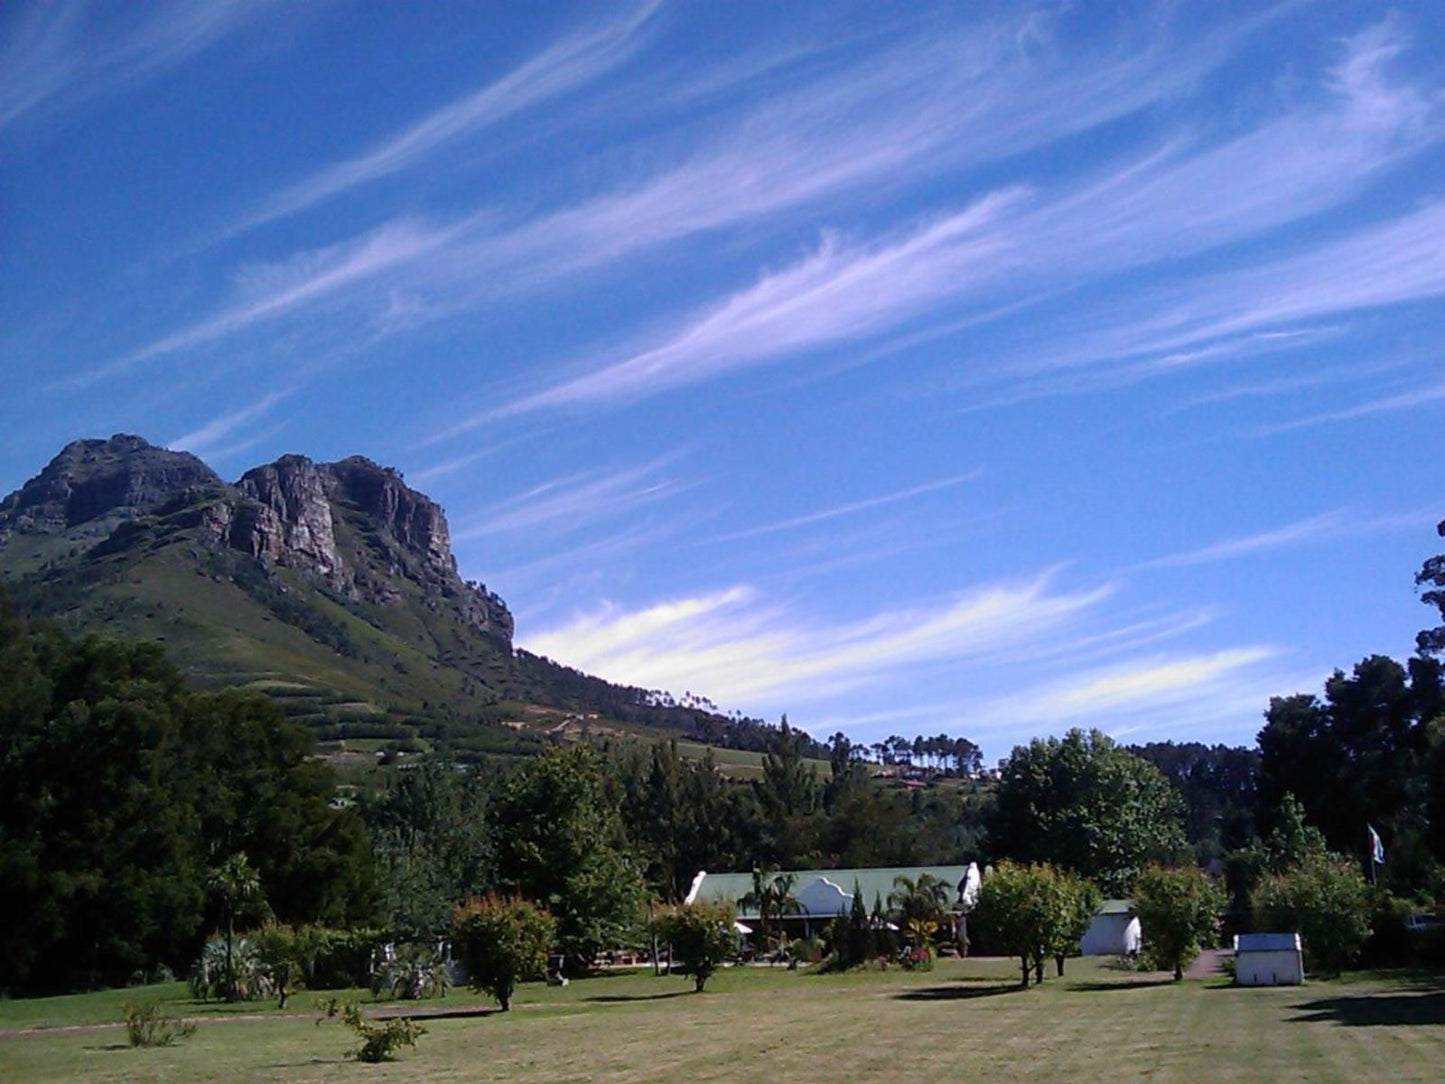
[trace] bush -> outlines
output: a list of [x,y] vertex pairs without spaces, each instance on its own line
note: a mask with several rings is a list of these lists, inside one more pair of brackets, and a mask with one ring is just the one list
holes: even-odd
[[314,926],[304,930],[309,950],[308,957],[303,962],[306,985],[312,989],[366,988],[371,981],[373,958],[386,937],[380,931],[368,928],[348,930]]
[[[264,966],[255,939],[249,936],[236,937],[231,948],[235,977],[236,995],[239,1000],[254,1000],[275,996],[277,991]],[[200,1000],[225,999],[227,995],[226,946],[224,937],[217,935],[207,941],[191,971],[188,982],[192,996]]]
[[346,1052],[346,1056],[371,1064],[393,1059],[393,1052],[404,1046],[414,1048],[418,1039],[427,1033],[425,1028],[408,1017],[395,1017],[374,1021],[366,1019],[354,1002],[339,1003],[335,998],[322,1003],[326,1015],[317,1024],[339,1014],[344,1022],[362,1041],[358,1048]]
[[1253,905],[1258,929],[1300,933],[1308,968],[1336,974],[1354,963],[1371,931],[1369,920],[1371,902],[1369,885],[1353,862],[1328,853],[1307,856],[1295,870],[1266,878],[1256,890]]
[[556,936],[556,923],[548,912],[523,899],[490,894],[481,898],[471,898],[457,908],[452,921],[453,951],[465,968],[471,988],[489,993],[497,999],[503,1011],[509,1010],[512,994],[518,981],[543,977],[548,952]]
[[132,1047],[156,1047],[169,1046],[194,1034],[196,1030],[196,1024],[183,1022],[164,1013],[159,1000],[150,999],[140,1002],[125,1001],[122,1007],[129,1042]]
[[737,952],[738,939],[733,927],[734,914],[730,906],[715,903],[697,902],[668,909],[657,918],[655,924],[658,936],[671,945],[673,956],[694,978],[696,992],[702,992],[706,982],[722,963]]
[[1173,971],[1175,980],[1182,979],[1183,971],[1198,955],[1204,945],[1214,943],[1219,934],[1220,916],[1228,904],[1224,891],[1204,873],[1194,868],[1169,869],[1152,865],[1141,877],[1136,888],[1137,901],[1134,910],[1141,924],[1144,954],[1156,968]]

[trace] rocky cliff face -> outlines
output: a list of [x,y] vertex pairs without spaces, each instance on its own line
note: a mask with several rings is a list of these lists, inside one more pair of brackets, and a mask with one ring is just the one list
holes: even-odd
[[35,478],[0,502],[0,540],[8,531],[104,536],[121,521],[136,519],[177,496],[224,484],[204,462],[190,454],[155,447],[135,435],[117,435],[107,440],[78,440],[66,446]]
[[161,529],[196,529],[208,545],[254,559],[265,568],[287,567],[351,598],[378,605],[398,604],[408,595],[427,610],[451,609],[477,630],[510,642],[513,618],[499,596],[459,579],[444,513],[435,502],[408,487],[397,472],[357,455],[330,465],[292,454],[248,471],[230,486],[195,456],[152,446],[137,436],[119,435],[107,440],[77,441],[66,447],[38,476],[0,503],[0,547],[10,533],[62,534],[75,539],[93,539],[113,552],[148,518],[165,520]]

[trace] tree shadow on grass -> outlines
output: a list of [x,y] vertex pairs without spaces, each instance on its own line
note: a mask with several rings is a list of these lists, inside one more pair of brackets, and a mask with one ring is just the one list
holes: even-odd
[[1445,1024],[1445,991],[1430,993],[1363,994],[1319,999],[1296,1006],[1302,1014],[1291,1018],[1288,1022],[1299,1023],[1325,1022],[1354,1027],[1436,1025]]
[[583,1002],[606,1003],[618,1003],[645,1002],[670,999],[691,994],[696,991],[684,990],[679,990],[662,993],[631,995],[598,995],[582,998]]
[[1002,985],[979,986],[975,984],[957,984],[926,987],[904,991],[894,995],[895,999],[914,1001],[945,1001],[974,999],[1024,991],[1023,987],[1015,982]]
[[132,1049],[129,1043],[115,1043],[117,1044],[95,1045],[84,1045],[82,1049],[93,1052],[101,1052],[120,1051]]
[[375,1010],[371,1015],[378,1019],[388,1019],[408,1017],[421,1021],[482,1018],[501,1013],[500,1006],[462,1008],[433,1011],[413,1007],[409,1009],[390,1007]]
[[1177,985],[1172,978],[1148,978],[1144,979],[1067,982],[1066,989],[1079,992],[1112,992],[1143,989]]

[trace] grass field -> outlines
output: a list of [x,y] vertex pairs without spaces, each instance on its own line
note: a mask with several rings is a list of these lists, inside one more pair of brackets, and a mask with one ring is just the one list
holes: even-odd
[[[1234,1082],[1439,1082],[1445,1075],[1445,977],[1385,973],[1279,989],[1235,989],[1218,980],[1167,983],[1161,977],[1119,973],[1092,961],[1071,961],[1068,975],[1026,992],[1012,987],[1012,966],[1006,962],[948,960],[931,973],[873,972],[828,977],[756,968],[724,970],[697,996],[685,978],[624,974],[575,982],[566,989],[524,986],[510,1014],[492,1013],[488,1002],[464,991],[407,1008],[434,1014],[417,1049],[386,1065],[359,1065],[340,1056],[353,1040],[335,1021],[316,1026],[308,994],[299,994],[285,1016],[264,1006],[205,1007],[196,1036],[176,1047],[130,1050],[120,1029],[92,1026],[117,1019],[124,992],[0,1004],[0,1079],[10,1083],[69,1080],[108,1081],[628,1081],[821,1080],[927,1082],[940,1080]],[[180,987],[167,987],[172,1012],[197,1014]]]

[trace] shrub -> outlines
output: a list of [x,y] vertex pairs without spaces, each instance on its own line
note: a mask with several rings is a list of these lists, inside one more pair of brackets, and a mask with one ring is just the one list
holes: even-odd
[[141,1002],[125,1001],[122,1007],[129,1042],[132,1047],[159,1047],[171,1045],[194,1034],[197,1025],[178,1020],[165,1014],[158,999],[149,999]]
[[734,916],[731,906],[715,903],[697,902],[668,909],[657,918],[655,924],[659,936],[671,945],[674,958],[693,976],[696,990],[701,993],[706,982],[722,963],[737,952],[737,936],[733,928]]
[[509,1010],[511,997],[518,981],[543,977],[548,951],[556,936],[556,923],[548,912],[523,899],[490,894],[481,898],[471,898],[457,908],[452,921],[453,951],[465,967],[471,988],[489,993],[497,999],[503,1011]]
[[1307,965],[1327,973],[1336,973],[1353,964],[1369,934],[1370,889],[1356,865],[1334,854],[1308,855],[1294,870],[1266,878],[1255,892],[1253,904],[1258,928],[1294,932],[1301,934]]
[[[255,939],[249,936],[235,938],[232,948],[232,959],[235,975],[235,993],[238,1000],[255,1000],[276,995],[276,989],[263,966]],[[226,946],[224,937],[217,935],[207,941],[191,971],[188,982],[192,996],[200,1000],[223,999],[227,998]]]
[[318,1027],[323,1021],[339,1014],[344,1022],[361,1040],[361,1046],[346,1052],[346,1056],[370,1063],[392,1060],[394,1052],[402,1047],[415,1047],[417,1040],[428,1032],[409,1017],[393,1017],[374,1021],[366,1019],[355,1002],[342,1003],[333,998],[321,1003],[326,1015],[317,1021]]
[[303,962],[306,985],[313,989],[365,988],[371,982],[372,962],[378,949],[385,939],[381,931],[368,928],[349,930],[312,926],[305,929],[304,934],[309,950],[307,958]]

